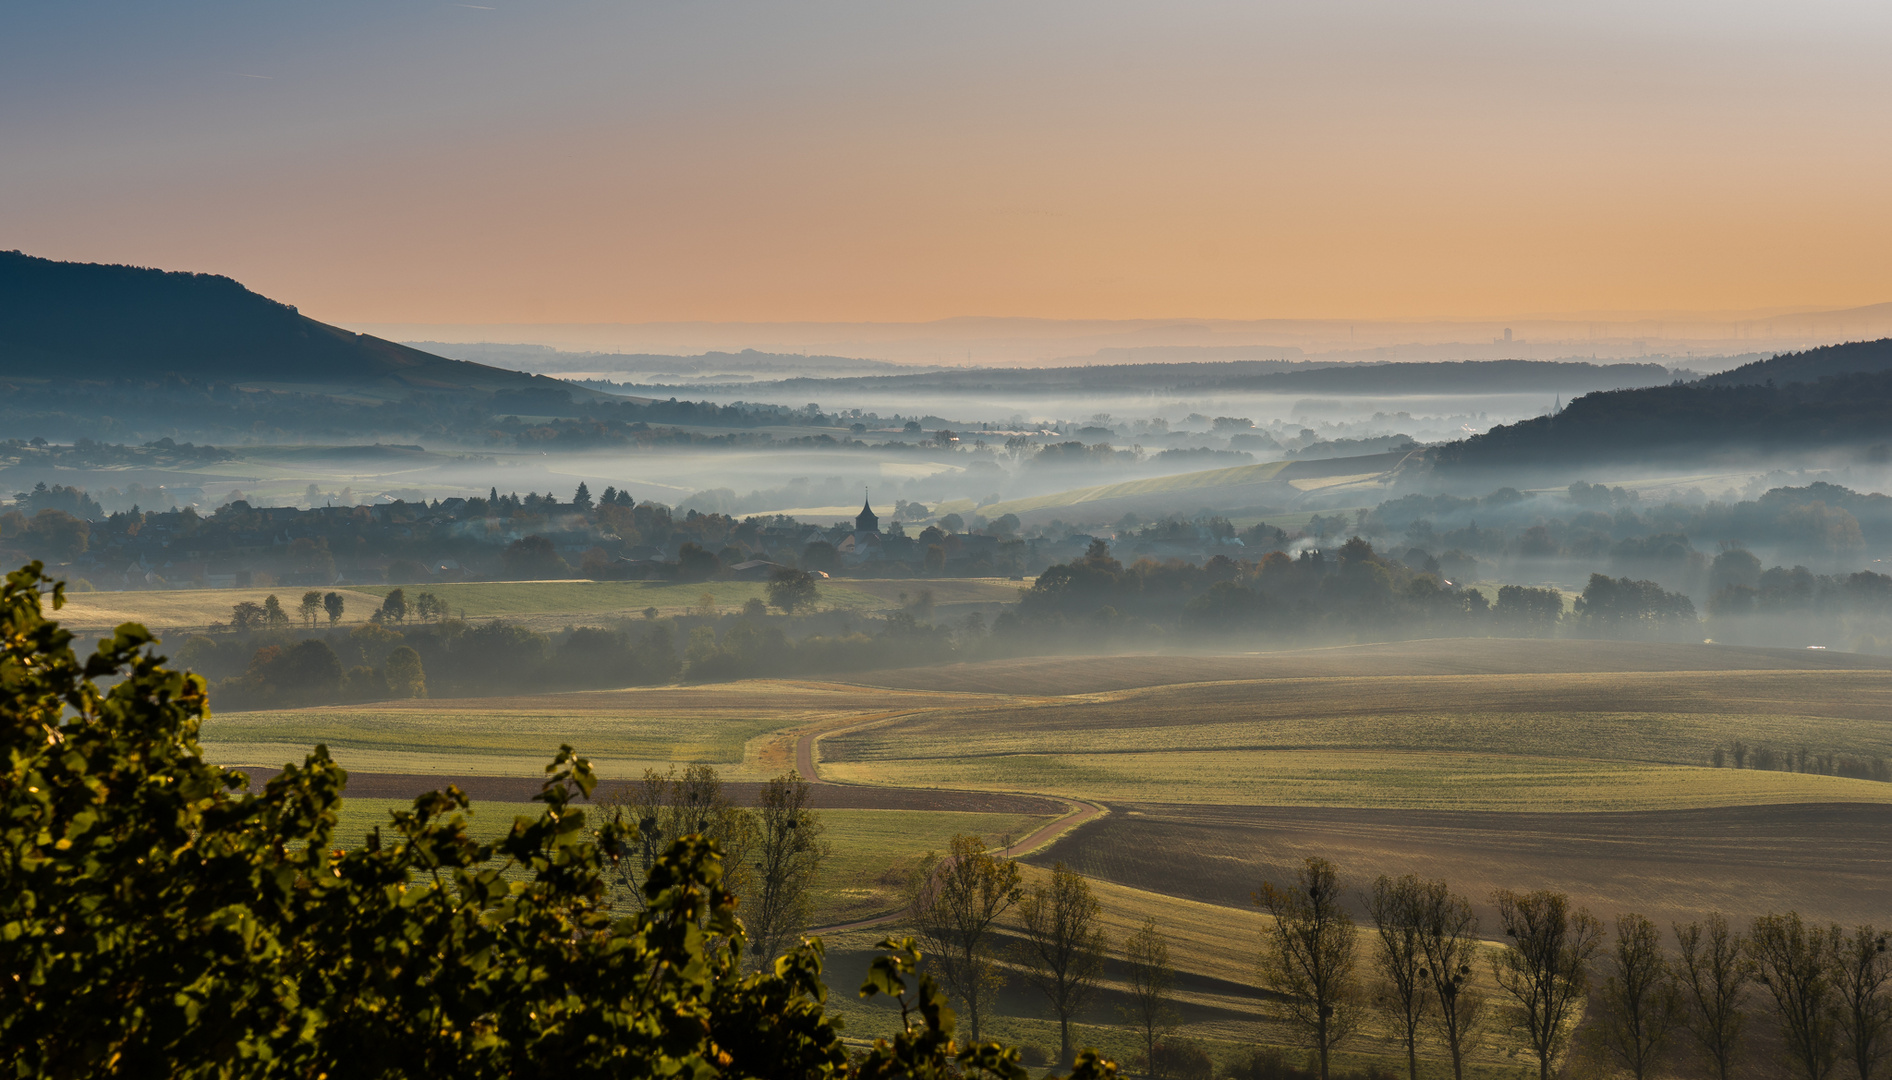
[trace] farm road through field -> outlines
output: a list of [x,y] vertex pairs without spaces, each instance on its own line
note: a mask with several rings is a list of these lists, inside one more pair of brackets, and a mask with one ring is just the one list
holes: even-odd
[[1356,894],[1381,874],[1443,879],[1477,905],[1489,935],[1496,924],[1489,897],[1494,888],[1561,890],[1605,920],[1633,910],[1664,926],[1719,910],[1740,924],[1762,913],[1795,909],[1813,919],[1850,925],[1883,922],[1892,912],[1892,805],[1837,803],[1581,814],[1113,804],[1109,817],[1036,853],[1027,861],[1046,864],[1058,859],[1087,874],[1133,887],[1245,908],[1263,881],[1287,881],[1304,857],[1317,855],[1332,860]]

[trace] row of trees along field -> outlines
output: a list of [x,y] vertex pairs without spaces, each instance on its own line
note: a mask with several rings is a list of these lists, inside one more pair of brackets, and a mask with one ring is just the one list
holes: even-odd
[[[1718,914],[1673,928],[1674,952],[1652,921],[1633,913],[1617,916],[1611,936],[1598,919],[1557,891],[1498,891],[1491,897],[1505,939],[1495,948],[1484,942],[1473,905],[1442,882],[1381,875],[1358,899],[1369,917],[1363,934],[1350,913],[1355,899],[1328,860],[1309,857],[1291,883],[1263,883],[1254,900],[1270,916],[1262,932],[1259,975],[1310,1052],[1308,1069],[1293,1067],[1278,1049],[1261,1048],[1218,1066],[1201,1047],[1176,1039],[1175,973],[1161,925],[1151,916],[1121,944],[1121,1017],[1142,1044],[1138,1070],[1168,1080],[1332,1080],[1334,1054],[1360,1033],[1372,1012],[1399,1034],[1411,1080],[1421,1076],[1421,1048],[1442,1050],[1454,1080],[1475,1070],[1470,1048],[1507,1035],[1518,1037],[1544,1080],[1565,1064],[1574,1034],[1606,1073],[1625,1073],[1637,1080],[1688,1074],[1723,1080],[1745,1073],[1755,1051],[1749,1025],[1760,1014],[1778,1031],[1778,1065],[1803,1080],[1828,1080],[1840,1064],[1859,1080],[1873,1080],[1892,1048],[1892,960],[1884,930],[1812,925],[1793,912],[1763,916],[1744,934]],[[1072,1025],[1100,991],[1111,948],[1087,880],[1061,863],[1034,889],[1021,888],[1019,866],[988,851],[979,837],[960,836],[946,856],[924,860],[911,885],[913,927],[933,968],[968,1015],[975,1039],[996,992],[1013,972],[1041,992],[1061,1031],[1060,1062],[1073,1059]],[[1481,969],[1491,975],[1496,1001],[1475,980]]]
[[[719,611],[707,594],[691,612],[659,619],[654,610],[611,627],[573,627],[546,634],[505,620],[470,622],[453,617],[427,594],[391,590],[374,620],[347,629],[295,630],[282,603],[240,603],[231,622],[187,638],[173,653],[178,663],[212,680],[212,694],[220,708],[269,708],[393,698],[601,688],[719,680],[791,673],[844,672],[933,663],[952,656],[983,655],[996,647],[978,619],[953,629],[931,623],[932,596],[924,590],[900,609],[876,619],[836,611],[807,612],[820,597],[811,577],[799,571],[785,571],[768,587],[780,616],[757,597],[735,611]],[[245,606],[264,614],[246,619]]]
[[1378,552],[1357,535],[1330,551],[1305,549],[1296,557],[1274,551],[1254,562],[1219,556],[1202,565],[1145,559],[1125,567],[1100,539],[1082,557],[1046,570],[1025,595],[1015,616],[1004,615],[994,627],[1003,631],[1015,621],[1041,633],[1075,625],[1152,635],[1236,633],[1304,639],[1377,640],[1415,636],[1549,636],[1561,633],[1605,637],[1697,637],[1698,616],[1690,599],[1653,583],[1594,574],[1570,612],[1557,589],[1513,586],[1498,588],[1495,605],[1482,591],[1453,587],[1434,574]]
[[[877,617],[821,609],[817,579],[788,567],[737,611],[719,611],[708,594],[691,613],[567,629],[548,634],[503,620],[467,623],[430,593],[392,590],[368,624],[342,630],[343,596],[310,590],[293,612],[275,597],[235,605],[230,621],[187,639],[176,651],[178,661],[212,679],[220,708],[265,708],[390,698],[613,687],[858,671],[1044,653],[1097,651],[1125,645],[1360,642],[1431,636],[1581,637],[1698,642],[1705,631],[1723,640],[1820,637],[1876,652],[1892,639],[1892,614],[1810,616],[1806,622],[1713,614],[1704,623],[1688,598],[1649,582],[1594,575],[1568,608],[1556,589],[1509,585],[1497,588],[1495,605],[1479,590],[1454,589],[1354,538],[1333,553],[1271,554],[1254,564],[1219,557],[1205,565],[1144,560],[1126,567],[1098,540],[1083,557],[1048,569],[1022,597],[988,624],[977,612],[950,626],[935,622],[931,594],[923,590],[899,609]],[[1859,577],[1892,587],[1892,578],[1867,573]]]

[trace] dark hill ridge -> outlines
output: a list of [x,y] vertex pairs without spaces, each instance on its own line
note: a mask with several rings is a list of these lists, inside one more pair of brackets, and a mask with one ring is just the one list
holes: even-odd
[[379,396],[415,391],[545,391],[587,399],[593,393],[560,381],[437,356],[371,336],[357,334],[303,316],[294,307],[261,296],[228,277],[125,266],[54,261],[14,252],[0,252],[0,378],[145,379],[167,375],[198,381],[335,390]]
[[1431,460],[1442,473],[1523,466],[1571,473],[1598,462],[1639,463],[1663,459],[1672,464],[1849,447],[1869,449],[1875,460],[1883,458],[1892,442],[1892,338],[1818,348],[1771,358],[1689,383],[1592,393],[1575,400],[1560,413],[1504,426],[1430,451]]
[[1847,343],[1782,354],[1702,378],[1696,385],[1709,386],[1760,385],[1772,382],[1778,385],[1816,381],[1829,376],[1861,373],[1880,374],[1892,371],[1892,339]]

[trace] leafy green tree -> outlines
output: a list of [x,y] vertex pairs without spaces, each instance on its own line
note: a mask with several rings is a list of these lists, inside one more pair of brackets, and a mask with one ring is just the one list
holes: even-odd
[[1287,998],[1289,1014],[1302,1031],[1317,1056],[1320,1080],[1329,1080],[1331,1052],[1357,1028],[1354,925],[1343,905],[1343,891],[1333,864],[1323,858],[1308,857],[1292,887],[1284,889],[1265,882],[1255,899],[1272,918],[1264,933],[1263,968],[1272,985]]
[[290,623],[290,619],[276,595],[271,594],[266,597],[263,607],[263,624],[266,629],[274,631],[286,629]]
[[1493,972],[1499,986],[1516,1001],[1533,1050],[1539,1062],[1540,1080],[1549,1080],[1553,1064],[1568,1039],[1568,1021],[1587,990],[1588,966],[1600,944],[1601,924],[1585,909],[1571,910],[1567,895],[1546,890],[1523,894],[1501,889],[1492,896],[1509,943],[1493,959]]
[[91,527],[86,520],[60,509],[42,509],[28,521],[22,538],[28,551],[61,562],[66,562],[76,558],[88,550]]
[[1018,864],[992,854],[978,835],[954,835],[945,858],[929,851],[908,883],[913,921],[931,962],[969,1014],[973,1040],[979,1041],[982,1020],[990,998],[1004,983],[1003,974],[991,954],[988,936],[995,922],[1022,898]]
[[1053,868],[1051,880],[1027,892],[1018,907],[1023,936],[1019,951],[1026,980],[1043,994],[1060,1024],[1060,1065],[1072,1059],[1071,1020],[1094,998],[1108,950],[1108,939],[1101,925],[1101,906],[1092,893],[1086,878],[1059,862]]
[[426,685],[421,657],[413,648],[403,645],[395,648],[389,652],[384,665],[384,676],[390,695],[396,698],[422,698],[426,696]]
[[378,612],[384,620],[398,623],[404,622],[408,614],[409,606],[403,589],[395,588],[386,595]]
[[320,591],[309,591],[304,593],[300,600],[299,611],[307,626],[313,630],[317,618],[323,607],[323,599]]
[[322,599],[322,605],[331,627],[337,625],[343,616],[345,609],[345,598],[336,592],[327,592]]
[[266,622],[264,607],[252,601],[242,601],[233,605],[230,629],[239,632],[250,632],[263,628]]
[[[62,606],[64,591],[35,564],[8,576],[0,598],[0,769],[0,972],[0,1055],[18,1075],[110,1077],[655,1077],[993,1077],[1026,1080],[1015,1049],[957,1041],[954,1016],[927,977],[910,996],[907,980],[921,959],[910,941],[886,941],[861,994],[895,997],[901,1026],[850,1069],[835,1022],[826,1015],[820,942],[798,944],[762,973],[743,973],[743,931],[715,842],[687,835],[669,846],[641,886],[642,911],[615,910],[606,900],[606,869],[630,849],[631,830],[617,818],[589,831],[580,801],[597,783],[588,762],[565,746],[548,767],[536,817],[522,816],[497,844],[478,843],[467,833],[467,798],[455,788],[424,795],[350,849],[334,834],[346,776],[321,747],[255,793],[244,776],[206,763],[196,740],[206,707],[202,680],[167,668],[149,631],[129,623],[83,660],[42,605]],[[1116,1075],[1111,1063],[1087,1054],[1073,1076],[1101,1080]]]
[[582,512],[589,512],[593,507],[593,499],[586,484],[582,481],[578,486],[573,497],[573,508]]
[[798,608],[812,607],[819,599],[819,593],[814,576],[803,570],[785,567],[774,573],[767,588],[769,603],[790,615]]
[[679,549],[676,573],[678,580],[686,582],[704,582],[722,571],[723,564],[716,554],[694,542],[684,542]]
[[509,544],[501,555],[506,574],[515,579],[535,579],[562,578],[570,575],[571,569],[549,538],[537,534],[524,537]]

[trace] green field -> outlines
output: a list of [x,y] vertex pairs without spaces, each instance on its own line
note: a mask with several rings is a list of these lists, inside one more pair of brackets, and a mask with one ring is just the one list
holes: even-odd
[[[1452,642],[1425,642],[1224,660],[1173,661],[1173,676],[1211,680],[1173,685],[1135,685],[1159,674],[1126,657],[1114,670],[1073,662],[1063,684],[1037,671],[1038,662],[1014,662],[1016,679],[1040,692],[999,705],[914,712],[893,722],[829,737],[821,745],[827,775],[847,782],[1041,792],[1106,801],[1581,811],[1807,802],[1892,802],[1892,784],[1807,773],[1708,768],[1713,750],[1736,740],[1786,751],[1892,759],[1892,672],[1878,669],[1752,670],[1741,665],[1794,662],[1801,653],[1732,651],[1690,646],[1643,650],[1638,660],[1667,662],[1672,670],[1596,672],[1560,670],[1421,675]],[[1534,651],[1548,667],[1568,667],[1571,658],[1622,656],[1619,645],[1547,641],[1494,647],[1463,641],[1456,648],[1483,654],[1488,666],[1523,667]],[[1010,684],[1012,673],[972,666],[909,681],[939,690],[958,685],[993,693]],[[1085,672],[1102,685],[1128,687],[1084,692]],[[1675,670],[1688,663],[1730,665],[1721,670]]]
[[936,708],[958,696],[873,689],[844,685],[761,680],[699,687],[659,687],[507,697],[404,701],[291,710],[216,713],[205,722],[201,737],[207,756],[224,765],[274,767],[300,758],[319,742],[345,767],[365,771],[533,776],[564,742],[576,746],[605,777],[638,776],[645,767],[700,763],[717,764],[730,778],[754,778],[779,773],[792,759],[784,732],[816,724],[890,715],[903,709]]

